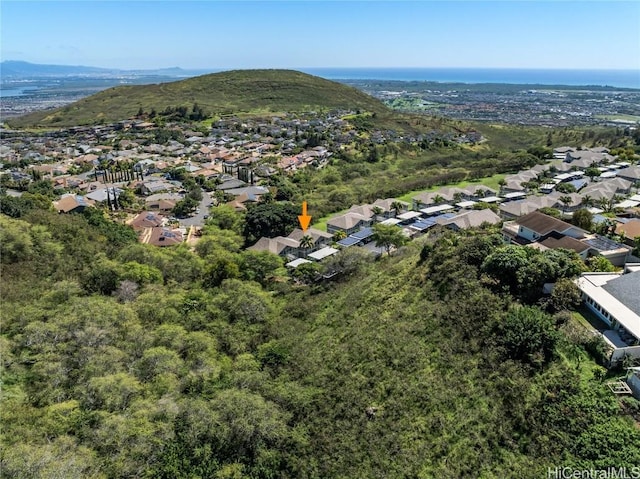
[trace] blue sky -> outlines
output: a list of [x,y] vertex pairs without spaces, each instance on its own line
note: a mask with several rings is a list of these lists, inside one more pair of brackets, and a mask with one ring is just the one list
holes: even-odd
[[0,5],[0,59],[5,60],[24,60],[39,63],[86,65],[116,68],[155,68],[175,66],[208,69],[221,68],[391,67],[569,68],[582,69],[640,69],[640,1],[491,1],[414,1],[232,1],[179,1],[129,2],[1,0]]

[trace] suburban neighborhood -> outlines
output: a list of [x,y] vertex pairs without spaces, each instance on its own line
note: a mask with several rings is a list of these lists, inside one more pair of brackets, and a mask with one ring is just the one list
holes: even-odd
[[[8,195],[19,195],[33,183],[49,182],[58,195],[52,207],[61,214],[80,213],[88,208],[103,208],[136,231],[140,242],[158,247],[197,243],[212,208],[224,205],[237,212],[245,212],[249,204],[259,204],[274,196],[268,179],[278,175],[292,175],[305,168],[323,168],[344,146],[358,138],[358,131],[344,118],[356,112],[338,111],[324,115],[243,120],[234,117],[213,122],[209,130],[172,127],[157,129],[153,123],[135,119],[108,126],[81,127],[36,136],[7,132],[0,153],[3,168],[1,182]],[[604,258],[619,271],[605,274],[585,273],[578,281],[585,304],[607,324],[599,330],[611,348],[611,365],[624,356],[640,357],[639,315],[633,299],[619,297],[640,284],[635,264],[640,230],[640,164],[613,156],[607,148],[566,147],[555,148],[550,159],[529,169],[503,176],[496,190],[479,183],[464,187],[444,186],[413,194],[410,201],[382,197],[368,204],[353,204],[349,209],[325,219],[322,228],[296,229],[286,236],[260,237],[247,250],[265,251],[282,257],[290,272],[307,263],[320,263],[347,248],[359,248],[378,258],[404,242],[381,244],[375,230],[381,226],[397,228],[406,242],[439,229],[463,230],[489,226],[500,227],[505,244],[525,245],[541,250],[561,248],[574,251],[585,261],[595,256]],[[403,138],[389,131],[376,131],[371,138],[380,143],[421,141],[425,138]],[[588,224],[577,225],[573,215],[588,215]],[[612,308],[601,301],[628,306]]]

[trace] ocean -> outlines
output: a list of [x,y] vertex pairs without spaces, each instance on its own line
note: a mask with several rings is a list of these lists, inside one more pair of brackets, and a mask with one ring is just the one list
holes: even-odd
[[458,82],[463,83],[492,83],[542,85],[597,86],[605,86],[640,89],[640,70],[574,70],[552,69],[491,69],[469,68],[299,68],[298,70],[330,80],[387,80],[410,81]]

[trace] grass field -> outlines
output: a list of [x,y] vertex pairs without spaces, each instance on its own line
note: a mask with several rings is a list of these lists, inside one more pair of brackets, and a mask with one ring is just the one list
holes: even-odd
[[596,115],[596,119],[597,118],[613,121],[632,122],[640,122],[640,116],[636,115],[617,114],[615,115]]
[[[457,183],[446,185],[448,187],[453,187],[464,188],[471,185],[475,185],[479,186],[482,185],[497,191],[500,190],[499,181],[505,178],[506,174],[497,174],[492,176],[472,181],[462,181]],[[409,192],[397,198],[397,199],[411,203],[413,197],[421,193],[435,191],[445,186],[435,186],[428,189]]]

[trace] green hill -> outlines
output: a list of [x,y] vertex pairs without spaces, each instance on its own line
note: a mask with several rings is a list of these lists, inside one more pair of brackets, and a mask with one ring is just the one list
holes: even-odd
[[205,75],[169,83],[117,87],[106,90],[56,110],[40,111],[11,120],[11,127],[45,126],[69,126],[117,121],[134,117],[141,107],[146,113],[154,109],[159,113],[168,107],[191,106],[196,103],[209,115],[229,113],[257,113],[309,111],[319,109],[360,109],[383,114],[390,112],[382,103],[352,87],[296,71],[295,70],[239,70]]
[[[0,336],[1,468],[4,477],[27,478],[304,478],[308,479],[435,478],[539,478],[555,467],[602,470],[640,465],[640,430],[629,414],[640,410],[639,401],[614,397],[603,380],[606,373],[585,351],[597,344],[566,311],[551,316],[536,307],[520,307],[484,258],[503,258],[497,263],[514,265],[513,247],[503,247],[500,235],[484,229],[466,234],[447,233],[414,242],[390,256],[374,261],[360,248],[348,248],[330,260],[328,268],[343,271],[332,283],[303,287],[269,279],[282,274],[283,260],[267,253],[239,251],[240,241],[233,232],[209,227],[193,252],[187,247],[155,248],[137,243],[132,230],[113,223],[95,209],[76,216],[34,209],[18,219],[0,215],[0,294],[4,307]],[[556,272],[555,261],[572,257],[540,252],[525,268]],[[526,282],[520,292],[534,291]]]

